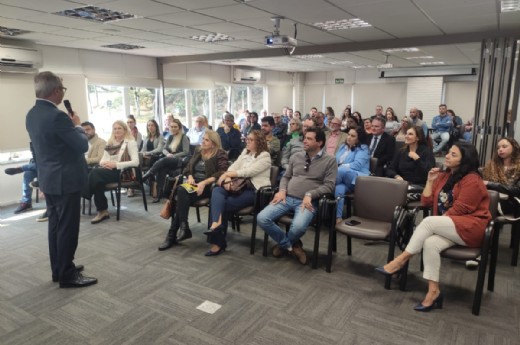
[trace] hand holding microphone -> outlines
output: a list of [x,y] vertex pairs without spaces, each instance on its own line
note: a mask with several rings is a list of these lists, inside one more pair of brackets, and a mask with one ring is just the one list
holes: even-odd
[[79,117],[72,109],[71,104],[69,100],[64,100],[63,102],[66,109],[72,121],[75,126],[79,126],[81,123],[81,121]]

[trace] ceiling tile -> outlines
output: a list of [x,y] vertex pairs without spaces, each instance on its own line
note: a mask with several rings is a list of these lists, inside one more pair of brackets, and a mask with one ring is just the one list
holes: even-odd
[[248,30],[248,28],[238,24],[229,23],[225,22],[221,22],[221,23],[210,24],[200,25],[193,25],[190,27],[197,29],[203,30],[203,31],[219,33],[227,34],[231,34],[245,30]]
[[16,19],[25,19],[36,16],[40,15],[44,12],[27,9],[26,9],[0,4],[0,12],[1,16],[5,18]]
[[182,12],[165,15],[152,16],[151,18],[178,25],[192,27],[192,26],[224,22],[224,20],[219,19],[204,15],[192,12],[184,11],[186,12]]
[[99,4],[99,8],[100,7],[117,11],[132,14],[138,16],[145,17],[157,15],[163,15],[171,13],[180,12],[184,11],[181,8],[160,3],[161,2],[146,0],[117,0],[106,3]]
[[225,6],[236,4],[235,0],[160,0],[161,2],[182,8],[188,10],[195,10]]
[[175,25],[173,24],[155,20],[143,18],[138,18],[136,19],[131,19],[118,21],[112,23],[113,26],[118,27],[123,27],[141,30],[151,31],[155,31],[175,27]]
[[264,18],[269,19],[273,15],[265,11],[259,10],[247,5],[234,3],[235,5],[226,6],[207,9],[197,10],[197,13],[200,13],[216,17],[221,17],[224,12],[226,20],[233,22],[233,21],[238,20],[246,20],[256,18]]

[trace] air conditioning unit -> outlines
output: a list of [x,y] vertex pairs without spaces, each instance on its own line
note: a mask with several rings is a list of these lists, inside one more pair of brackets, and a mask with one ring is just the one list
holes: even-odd
[[257,82],[261,79],[261,72],[257,70],[251,70],[238,68],[234,68],[233,71],[233,82],[236,83],[253,84]]
[[42,65],[42,54],[40,50],[28,42],[5,39],[0,39],[0,72],[23,73],[36,73]]

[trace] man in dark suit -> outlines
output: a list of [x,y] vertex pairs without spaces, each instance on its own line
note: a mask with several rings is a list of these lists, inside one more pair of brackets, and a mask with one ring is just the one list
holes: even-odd
[[80,272],[84,267],[80,265],[75,266],[73,262],[75,252],[77,247],[80,221],[80,203],[81,189],[87,180],[87,167],[84,154],[88,149],[88,139],[82,127],[80,118],[74,113],[68,115],[56,107],[62,102],[66,90],[60,78],[51,72],[41,72],[35,78],[36,105],[26,115],[26,127],[34,147],[35,157],[38,163],[38,177],[40,189],[45,193],[49,220],[48,231],[49,251],[53,282],[59,282],[61,288],[82,287],[97,283],[97,279],[82,276]]
[[385,166],[389,164],[393,159],[395,148],[395,138],[384,131],[386,122],[384,117],[377,117],[372,120],[372,134],[368,135],[367,138],[366,144],[369,148],[371,156],[378,159],[375,174],[377,176],[385,176],[384,172]]

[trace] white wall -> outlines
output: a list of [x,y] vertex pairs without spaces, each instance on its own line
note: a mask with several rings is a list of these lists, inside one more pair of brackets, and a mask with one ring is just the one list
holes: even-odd
[[475,81],[447,81],[445,85],[445,102],[448,108],[452,110],[465,121],[467,121],[473,118],[476,104],[477,82]]

